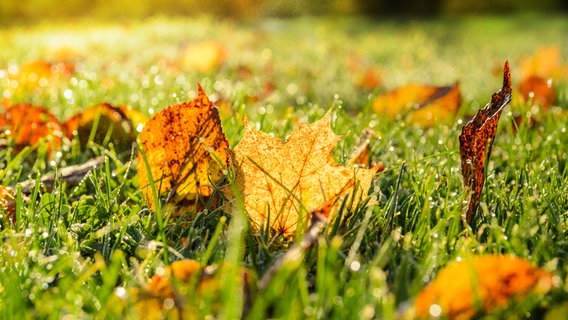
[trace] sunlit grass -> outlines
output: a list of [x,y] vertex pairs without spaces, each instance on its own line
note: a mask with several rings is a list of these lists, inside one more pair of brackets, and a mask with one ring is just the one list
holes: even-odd
[[[460,221],[467,196],[463,190],[457,141],[464,119],[451,125],[422,129],[401,120],[388,120],[371,112],[372,99],[381,92],[409,82],[445,85],[460,81],[464,100],[459,116],[463,118],[483,106],[500,86],[501,75],[492,72],[509,59],[514,81],[519,79],[520,61],[542,46],[556,45],[568,53],[567,20],[557,17],[510,18],[493,18],[443,19],[436,21],[372,21],[353,18],[336,19],[312,18],[255,21],[245,24],[201,18],[187,20],[159,18],[113,25],[72,22],[0,29],[4,43],[0,48],[0,84],[24,62],[39,60],[75,63],[75,73],[29,92],[2,88],[3,99],[43,105],[62,120],[95,103],[129,104],[149,116],[168,105],[194,98],[199,82],[219,106],[225,133],[233,147],[242,138],[244,117],[261,129],[284,139],[298,124],[318,120],[331,106],[337,110],[333,130],[345,137],[334,152],[338,162],[346,162],[361,130],[371,126],[380,137],[371,142],[373,160],[382,161],[387,169],[378,176],[373,192],[377,202],[371,209],[346,205],[337,222],[332,222],[304,259],[279,270],[266,290],[255,297],[248,311],[251,318],[394,318],[443,267],[459,257],[489,253],[518,255],[553,272],[561,287],[539,300],[514,304],[502,314],[511,317],[542,313],[566,300],[568,187],[566,115],[568,89],[565,82],[558,83],[559,104],[534,127],[514,127],[512,107],[505,107],[494,144],[478,218],[472,228],[463,229]],[[147,279],[164,267],[164,261],[191,258],[205,263],[245,266],[261,276],[291,245],[291,241],[266,232],[252,233],[245,219],[214,206],[165,227],[161,216],[147,208],[139,188],[136,171],[136,154],[116,153],[113,147],[91,144],[81,150],[75,141],[56,163],[50,163],[42,145],[22,152],[19,160],[9,149],[0,150],[3,159],[0,177],[3,185],[15,186],[17,181],[36,179],[60,166],[81,163],[93,156],[105,155],[105,163],[71,188],[58,179],[52,192],[36,186],[29,195],[16,194],[17,224],[12,224],[3,212],[0,249],[0,312],[2,318],[119,317],[131,311],[131,288],[143,288]],[[199,315],[219,314],[231,318],[241,316],[243,301],[233,298],[241,290],[237,268],[226,267],[217,277],[223,285],[220,296],[221,306],[209,301],[199,305]],[[187,46],[207,40],[219,41],[227,50],[227,58],[217,67],[202,73],[181,65],[180,60]],[[367,90],[356,85],[361,72],[370,65],[378,68],[384,86]]]

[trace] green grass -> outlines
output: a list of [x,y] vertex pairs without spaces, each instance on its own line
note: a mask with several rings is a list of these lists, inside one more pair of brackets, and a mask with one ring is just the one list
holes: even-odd
[[[520,79],[520,61],[543,46],[558,45],[565,57],[568,47],[566,17],[521,16],[501,18],[489,17],[411,21],[373,21],[356,18],[305,18],[246,22],[216,21],[205,17],[185,20],[160,18],[110,25],[83,21],[0,28],[0,71],[34,60],[58,60],[58,47],[73,46],[77,69],[71,79],[9,97],[13,102],[30,102],[45,106],[62,121],[89,105],[106,101],[116,104],[128,104],[148,115],[172,104],[194,98],[198,81],[212,98],[228,101],[221,110],[224,130],[233,147],[242,138],[244,115],[262,130],[283,138],[299,124],[319,119],[331,107],[336,107],[335,133],[346,135],[335,150],[336,161],[346,162],[361,130],[371,126],[381,137],[372,141],[372,159],[382,161],[387,168],[376,180],[377,204],[370,209],[346,205],[341,220],[331,224],[303,260],[285,265],[276,274],[268,288],[251,301],[249,318],[394,318],[444,266],[459,257],[489,253],[517,255],[550,270],[560,285],[546,296],[516,303],[492,316],[499,318],[538,317],[555,308],[566,307],[568,231],[567,117],[568,88],[566,81],[557,83],[558,115],[549,112],[533,129],[522,126],[514,133],[511,106],[505,107],[494,144],[478,218],[471,229],[459,226],[465,197],[459,165],[458,138],[463,122],[424,130],[403,121],[391,121],[371,112],[372,99],[383,91],[411,82],[446,85],[459,80],[464,100],[458,116],[472,115],[501,87],[501,77],[491,72],[509,59],[515,87]],[[167,262],[189,257],[205,264],[222,263],[220,305],[206,301],[198,306],[197,317],[239,318],[242,308],[238,271],[230,266],[246,266],[261,277],[291,244],[289,240],[263,232],[253,234],[242,215],[231,216],[218,208],[189,214],[187,222],[164,226],[158,213],[149,209],[143,200],[136,175],[136,154],[93,144],[81,150],[75,141],[54,163],[47,162],[43,146],[15,156],[10,148],[0,150],[2,158],[0,177],[2,185],[15,187],[18,181],[37,178],[60,167],[79,164],[96,155],[106,155],[105,163],[76,186],[68,187],[59,180],[51,193],[35,187],[29,196],[17,195],[17,222],[13,224],[2,214],[0,255],[0,318],[119,318],[132,313],[127,296],[131,288],[139,288]],[[177,61],[185,45],[211,39],[224,43],[228,57],[219,69],[204,73],[181,69]],[[363,66],[379,67],[385,88],[370,90],[353,86],[358,73],[348,67],[354,59]],[[272,94],[263,94],[266,83],[274,87]]]

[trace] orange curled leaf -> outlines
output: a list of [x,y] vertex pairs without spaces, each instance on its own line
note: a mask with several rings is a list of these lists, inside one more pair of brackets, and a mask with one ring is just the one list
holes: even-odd
[[391,118],[400,117],[418,125],[422,127],[430,127],[439,123],[446,123],[454,117],[458,110],[461,104],[461,96],[459,82],[451,86],[434,86],[411,84],[403,86],[379,96],[374,100],[372,108],[376,113],[386,115]]
[[[257,130],[250,124],[246,123],[244,136],[234,150],[235,184],[254,229],[258,230],[268,225],[271,229],[286,236],[293,235],[299,225],[305,225],[309,218],[308,213],[321,207],[327,200],[353,193],[357,189],[365,195],[378,168],[368,169],[342,166],[335,163],[333,159],[333,149],[340,138],[334,134],[330,127],[331,112],[328,112],[322,119],[311,124],[302,124],[292,132],[286,142]],[[223,188],[223,194],[231,201],[237,199],[231,188]],[[359,189],[354,188],[359,184]]]
[[202,88],[198,85],[198,96],[191,102],[174,105],[162,110],[148,121],[140,135],[140,140],[147,158],[151,172],[148,174],[142,154],[138,158],[138,174],[142,190],[149,202],[150,207],[154,208],[154,199],[150,186],[150,178],[154,181],[159,196],[167,195],[167,201],[187,208],[192,206],[197,198],[210,196],[213,191],[213,186],[219,182],[229,164],[229,144],[223,132],[218,110],[205,94]]
[[0,116],[0,129],[9,137],[13,138],[18,151],[27,146],[32,146],[44,139],[46,139],[48,147],[48,152],[58,149],[62,145],[63,128],[58,119],[49,112],[46,108],[25,103],[14,105],[10,107],[4,107],[3,113]]
[[493,94],[491,100],[483,109],[479,110],[476,116],[462,128],[462,132],[459,137],[460,145],[461,169],[464,180],[464,185],[468,191],[472,193],[466,215],[466,221],[471,224],[471,219],[478,207],[484,183],[484,172],[486,160],[490,158],[492,144],[495,137],[499,118],[503,109],[511,100],[512,86],[511,78],[508,61],[504,65],[504,74],[503,85],[500,91]]
[[418,318],[425,318],[438,317],[452,319],[470,319],[480,312],[489,312],[505,305],[513,299],[519,300],[531,294],[544,294],[553,287],[552,275],[545,270],[532,266],[530,262],[517,257],[502,255],[486,255],[452,263],[440,271],[436,278],[421,291],[414,303]]

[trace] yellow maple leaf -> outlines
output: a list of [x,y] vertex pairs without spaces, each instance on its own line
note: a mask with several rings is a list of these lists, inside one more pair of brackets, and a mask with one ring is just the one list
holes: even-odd
[[[246,212],[253,223],[252,227],[257,230],[267,225],[278,233],[288,236],[294,234],[298,226],[306,222],[308,212],[320,208],[328,199],[354,193],[356,189],[366,195],[378,167],[367,169],[353,166],[347,167],[336,164],[333,159],[333,150],[340,137],[334,134],[330,127],[331,111],[321,119],[311,124],[302,124],[292,132],[286,142],[255,129],[247,122],[244,137],[234,149],[235,185],[243,201]],[[231,201],[237,198],[230,186],[223,189],[224,196]]]
[[531,293],[541,294],[550,290],[552,286],[552,275],[545,270],[532,266],[530,262],[517,257],[502,255],[487,255],[475,257],[459,262],[453,263],[441,270],[437,277],[425,288],[421,292],[415,301],[416,314],[419,318],[446,317],[450,319],[470,319],[480,311],[489,312],[499,307],[503,307],[513,298],[520,299]]
[[168,202],[190,208],[194,205],[198,196],[205,197],[212,195],[214,185],[222,178],[229,164],[229,144],[223,132],[218,110],[208,98],[200,86],[198,86],[198,95],[196,99],[188,103],[178,104],[162,110],[146,123],[140,135],[140,139],[150,168],[151,177],[148,176],[143,155],[138,156],[138,174],[142,190],[148,200],[149,206],[154,208],[154,199],[150,184],[150,178],[154,181],[159,196],[166,194]]

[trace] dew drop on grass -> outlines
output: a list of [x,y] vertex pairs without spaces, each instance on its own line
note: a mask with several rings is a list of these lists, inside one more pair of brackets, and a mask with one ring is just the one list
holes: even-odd
[[463,257],[460,256],[456,257],[456,261],[459,262],[463,261],[462,260],[462,258]]
[[365,306],[361,312],[361,318],[364,319],[373,319],[375,315],[375,308],[373,305],[369,305],[369,304]]
[[120,298],[124,299],[126,296],[127,291],[126,290],[124,287],[117,287],[115,290],[115,295]]
[[48,233],[44,231],[41,235],[44,239],[48,237],[50,235]]
[[154,78],[154,83],[158,86],[160,86],[164,84],[164,82],[161,76],[160,75],[156,75]]
[[272,50],[268,48],[264,48],[261,52],[261,57],[265,60],[269,60],[272,56]]
[[335,296],[334,300],[334,304],[341,307],[344,305],[343,300],[341,296]]
[[73,91],[69,89],[66,89],[63,94],[65,98],[69,100],[72,99],[73,99]]
[[442,309],[440,305],[436,304],[434,304],[430,306],[429,311],[430,315],[435,318],[440,317],[442,313]]
[[286,88],[288,95],[292,96],[296,94],[298,90],[298,86],[294,83],[290,83]]
[[163,304],[165,309],[168,310],[172,310],[175,305],[174,299],[168,298],[164,300]]
[[361,263],[358,261],[354,261],[350,263],[350,268],[353,272],[357,272],[359,271],[361,267]]
[[33,232],[31,229],[27,229],[24,231],[24,235],[29,237],[30,236],[34,233]]

